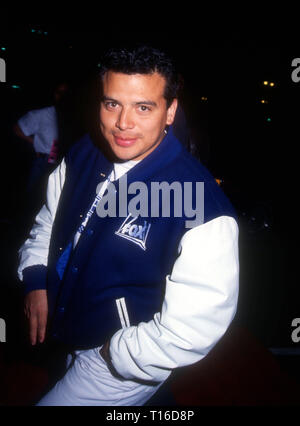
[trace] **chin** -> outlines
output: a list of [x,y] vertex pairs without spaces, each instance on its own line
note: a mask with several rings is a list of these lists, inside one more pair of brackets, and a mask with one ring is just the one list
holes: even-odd
[[111,150],[113,155],[117,160],[125,162],[126,161],[134,160],[137,157],[139,157],[139,154],[135,152],[132,152],[128,149],[121,149],[119,148],[115,149],[111,147]]
[[141,156],[143,152],[139,152],[142,151],[138,145],[137,144],[133,146],[129,147],[124,147],[120,146],[112,141],[111,140],[109,144],[111,150],[115,157],[119,159],[119,160],[126,161],[133,160],[137,157]]

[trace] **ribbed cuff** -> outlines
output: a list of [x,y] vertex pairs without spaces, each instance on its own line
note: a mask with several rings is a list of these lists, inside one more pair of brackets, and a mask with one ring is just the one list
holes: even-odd
[[23,274],[24,294],[25,296],[29,293],[36,290],[46,290],[46,285],[47,267],[43,265],[34,265],[36,266],[29,267],[25,269],[24,268]]

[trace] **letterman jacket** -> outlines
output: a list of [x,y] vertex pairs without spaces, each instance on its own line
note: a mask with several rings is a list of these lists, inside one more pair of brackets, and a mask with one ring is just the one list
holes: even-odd
[[[171,128],[164,140],[152,153],[127,173],[128,186],[135,182],[143,182],[151,192],[150,185],[154,182],[179,182],[183,186],[185,182],[204,182],[204,221],[191,229],[186,228],[187,216],[177,217],[172,210],[175,201],[171,199],[170,217],[118,217],[101,218],[94,212],[69,259],[63,275],[59,268],[64,251],[74,236],[96,196],[96,187],[109,176],[113,166],[93,143],[87,134],[69,152],[63,161],[49,178],[46,203],[38,215],[28,239],[20,250],[19,279],[24,282],[26,292],[41,289],[48,289],[50,332],[57,339],[78,349],[98,347],[110,340],[110,356],[115,370],[126,379],[162,382],[167,379],[173,369],[195,363],[205,357],[223,335],[235,316],[238,297],[239,262],[238,257],[238,226],[232,206],[209,172],[187,152],[175,137]],[[119,206],[120,182],[114,182],[118,210]],[[128,194],[128,204],[134,195]]]

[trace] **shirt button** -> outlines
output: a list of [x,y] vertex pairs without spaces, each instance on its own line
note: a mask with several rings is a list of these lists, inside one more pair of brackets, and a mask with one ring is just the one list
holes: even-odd
[[94,230],[88,230],[88,235],[90,236],[94,235]]
[[78,267],[73,267],[72,270],[73,273],[76,274],[78,273]]
[[63,307],[62,306],[59,310],[60,313],[64,313],[65,312],[65,308]]

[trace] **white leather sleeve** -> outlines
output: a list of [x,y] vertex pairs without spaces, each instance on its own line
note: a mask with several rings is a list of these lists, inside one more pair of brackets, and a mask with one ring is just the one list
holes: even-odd
[[48,266],[48,254],[52,228],[59,200],[62,189],[64,184],[66,167],[64,159],[61,164],[57,167],[49,177],[47,189],[47,199],[45,204],[40,211],[35,220],[35,222],[28,239],[20,249],[19,252],[19,257],[20,261],[18,269],[18,275],[20,280],[23,281],[23,270],[31,266],[40,265]]
[[236,314],[239,280],[238,237],[238,225],[233,218],[223,216],[197,227],[187,232],[182,238],[179,249],[180,255],[175,263],[171,276],[167,276],[165,297],[161,313],[157,313],[149,323],[142,323],[135,327],[130,327],[116,333],[111,340],[110,351],[113,366],[120,375],[126,379],[138,379],[159,382],[166,381],[173,369],[193,364],[204,358],[224,334]]

